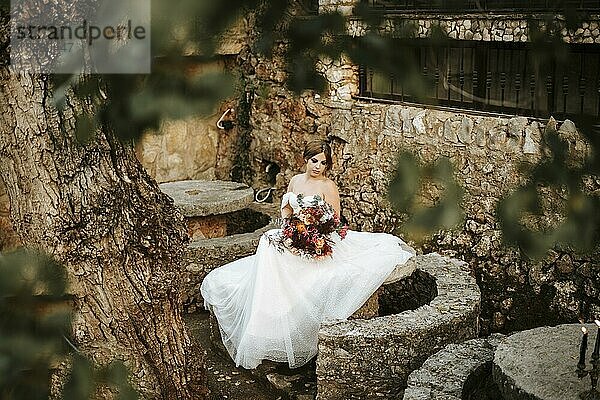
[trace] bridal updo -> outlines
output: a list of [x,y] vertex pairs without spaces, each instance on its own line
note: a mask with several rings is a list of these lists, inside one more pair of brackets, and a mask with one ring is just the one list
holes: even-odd
[[332,161],[331,148],[327,141],[321,140],[314,140],[306,143],[305,148],[303,155],[304,160],[307,161],[311,158],[323,152],[327,163],[325,170],[325,172],[329,171],[332,166]]

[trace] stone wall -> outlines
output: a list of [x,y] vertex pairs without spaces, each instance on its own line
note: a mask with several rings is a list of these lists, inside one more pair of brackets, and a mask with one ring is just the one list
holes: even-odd
[[[236,127],[228,129],[220,129],[215,124],[228,109],[234,109],[225,116],[224,121],[233,121],[236,117],[235,109],[236,99],[226,99],[215,106],[214,111],[209,115],[199,113],[186,118],[176,119],[162,119],[157,130],[146,132],[136,144],[135,148],[138,158],[152,177],[156,179],[159,183],[182,180],[197,180],[228,179],[218,174],[218,159],[224,160],[229,158],[227,150],[220,148],[221,137],[236,136]],[[206,72],[218,73],[231,71],[235,67],[237,58],[242,46],[242,40],[247,40],[243,29],[238,26],[239,35],[234,41],[236,29],[229,31],[221,43],[218,60],[209,63],[195,62],[190,58],[187,62],[184,73],[191,78]],[[197,55],[191,46],[188,56]],[[171,66],[175,69],[180,66]]]
[[[240,68],[244,73],[248,91],[253,97],[250,113],[250,120],[252,141],[250,147],[246,149],[237,148],[235,144],[237,134],[222,137],[219,148],[229,148],[228,158],[232,158],[237,151],[247,151],[254,174],[253,187],[259,189],[271,186],[277,189],[276,197],[281,196],[292,176],[300,171],[303,165],[302,153],[307,136],[326,137],[330,129],[329,116],[332,110],[323,103],[321,96],[308,92],[301,96],[295,96],[284,88],[286,75],[282,58],[263,59],[247,51],[240,55]],[[226,166],[231,166],[231,162],[222,162],[219,156],[217,173],[221,176],[227,175]],[[266,170],[269,164],[275,165],[281,170],[274,178]]]
[[147,170],[159,183],[180,180],[208,180],[215,179],[215,168],[217,157],[217,146],[219,138],[219,133],[215,124],[221,114],[207,117],[195,117],[184,120],[163,120],[158,133],[147,133],[136,145],[136,155]]
[[[428,14],[424,15],[406,14],[395,15],[393,20],[386,20],[381,29],[384,32],[392,33],[398,30],[401,25],[409,23],[415,27],[415,37],[422,38],[430,37],[432,26],[438,26],[452,39],[488,41],[515,42],[529,42],[529,22],[537,22],[542,30],[547,29],[545,19],[541,16],[522,15],[516,14],[502,15],[485,13],[461,15],[459,19],[454,15],[436,15]],[[598,21],[600,16],[592,15],[586,20],[581,22],[577,28],[568,30],[564,18],[556,15],[554,22],[561,27],[560,35],[565,43],[583,43],[587,44],[600,43],[600,25]],[[349,32],[355,36],[360,36],[365,32],[365,25],[360,21],[354,18],[348,25]]]
[[354,6],[358,4],[359,0],[319,0],[319,13],[332,12],[338,11],[344,15],[348,16],[352,14]]
[[[425,161],[432,161],[441,156],[449,157],[455,167],[455,177],[465,190],[463,205],[467,218],[458,233],[443,232],[433,237],[423,250],[441,252],[470,262],[483,292],[482,327],[484,331],[517,329],[532,324],[551,323],[562,319],[575,320],[592,302],[598,305],[597,291],[600,286],[600,274],[592,270],[593,258],[576,257],[567,252],[554,251],[543,261],[535,263],[524,261],[516,250],[503,247],[501,236],[495,217],[495,207],[500,199],[525,179],[518,169],[521,162],[533,162],[539,159],[543,125],[523,117],[496,117],[403,106],[354,102],[349,106],[333,105],[330,136],[339,141],[335,174],[342,196],[343,212],[359,229],[391,231],[402,222],[402,217],[393,215],[385,198],[387,180],[393,170],[395,154],[401,150],[409,150]],[[576,137],[575,127],[569,120],[560,125],[559,132],[567,137]],[[424,201],[432,205],[440,196],[436,189],[424,191]]]
[[[529,42],[529,22],[536,22],[541,30],[546,30],[548,26],[547,16],[545,15],[490,12],[466,14],[462,13],[458,14],[448,13],[434,13],[420,14],[395,12],[393,17],[385,19],[381,26],[381,32],[392,33],[398,31],[404,24],[412,24],[415,29],[415,37],[421,38],[430,37],[432,26],[439,26],[450,38],[464,40],[501,41],[506,42]],[[559,34],[566,43],[600,43],[600,15],[592,14],[587,16],[573,29],[568,29],[565,18],[559,15],[554,15],[552,22],[555,27],[561,27]],[[321,13],[337,11],[349,17],[348,32],[354,36],[360,36],[364,34],[366,26],[361,20],[352,16],[354,7],[359,0],[319,0],[319,9]]]

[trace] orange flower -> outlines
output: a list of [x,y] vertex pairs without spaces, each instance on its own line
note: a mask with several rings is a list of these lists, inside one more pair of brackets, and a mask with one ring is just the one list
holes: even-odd
[[303,233],[306,232],[306,228],[305,224],[301,223],[298,223],[296,226],[296,228],[299,233]]

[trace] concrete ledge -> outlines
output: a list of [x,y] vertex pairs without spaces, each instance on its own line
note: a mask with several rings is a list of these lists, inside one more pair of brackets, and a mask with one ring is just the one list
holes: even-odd
[[485,372],[491,375],[491,368],[496,348],[506,337],[501,334],[494,334],[489,337],[469,340],[459,344],[450,344],[427,359],[422,367],[410,374],[408,380],[408,386],[404,394],[403,400],[428,400],[433,399],[462,400],[464,391],[470,378],[481,373]]
[[406,387],[408,377],[411,372],[420,367],[427,358],[449,344],[460,342],[477,337],[479,329],[478,320],[480,310],[481,294],[474,278],[470,276],[466,263],[433,254],[416,256],[409,260],[419,270],[435,278],[438,294],[430,303],[419,308],[368,320],[351,320],[322,327],[319,333],[319,352],[317,360],[317,376],[318,396],[319,400],[344,399],[399,398]]

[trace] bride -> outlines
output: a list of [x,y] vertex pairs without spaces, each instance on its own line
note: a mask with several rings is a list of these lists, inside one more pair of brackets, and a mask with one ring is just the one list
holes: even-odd
[[[397,265],[405,263],[414,253],[403,249],[404,242],[390,234],[348,231],[343,241],[337,233],[332,233],[333,251],[330,257],[318,260],[301,257],[286,250],[281,251],[268,239],[280,235],[281,229],[271,229],[261,237],[255,254],[238,260],[211,271],[200,285],[206,308],[216,315],[224,345],[237,366],[249,369],[257,367],[264,359],[288,363],[291,368],[301,367],[317,355],[317,338],[320,325],[326,321],[347,319],[375,292]],[[282,200],[281,215],[286,218],[299,211],[305,199],[319,196],[334,208],[336,215],[340,216],[340,201],[337,185],[325,175],[332,165],[331,150],[326,142],[307,143],[304,153],[305,171],[293,177]]]

